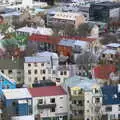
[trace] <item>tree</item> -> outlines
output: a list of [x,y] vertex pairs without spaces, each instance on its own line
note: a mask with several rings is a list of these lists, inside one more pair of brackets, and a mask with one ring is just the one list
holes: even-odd
[[83,37],[87,37],[90,33],[91,29],[88,23],[83,23],[85,24],[80,24],[77,30],[77,35]]
[[65,24],[65,26],[63,30],[64,31],[64,35],[67,36],[76,36],[76,31],[74,25],[70,24]]

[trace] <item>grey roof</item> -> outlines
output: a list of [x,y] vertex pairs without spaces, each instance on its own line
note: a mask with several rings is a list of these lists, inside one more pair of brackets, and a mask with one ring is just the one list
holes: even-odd
[[48,57],[42,57],[32,56],[30,57],[25,57],[25,62],[29,63],[38,62],[38,63],[41,62],[39,63],[44,62],[49,62],[50,61]]
[[69,88],[75,87],[79,87],[86,91],[89,90],[91,90],[92,87],[97,84],[96,80],[87,78],[88,77],[74,76],[72,77],[71,77],[65,80],[64,85],[66,87],[71,87]]
[[22,59],[13,59],[15,60],[9,59],[0,59],[0,69],[24,69],[24,60]]

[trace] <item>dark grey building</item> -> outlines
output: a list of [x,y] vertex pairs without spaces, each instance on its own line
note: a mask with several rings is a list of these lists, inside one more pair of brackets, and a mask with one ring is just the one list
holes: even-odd
[[120,15],[120,3],[114,2],[103,2],[99,3],[91,4],[89,12],[90,18],[90,20],[95,21],[105,22],[109,22],[109,20],[114,19],[119,19]]

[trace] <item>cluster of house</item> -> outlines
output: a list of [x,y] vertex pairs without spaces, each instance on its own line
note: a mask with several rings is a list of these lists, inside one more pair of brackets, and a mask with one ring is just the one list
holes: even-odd
[[[11,7],[8,3],[4,9],[0,8],[0,48],[0,120],[49,120],[120,120],[120,42],[113,42],[103,45],[100,41],[100,33],[106,32],[106,23],[113,18],[120,18],[120,4],[115,2],[107,2],[91,1],[95,4],[87,5],[77,4],[73,3],[57,7],[49,9],[37,7],[41,4],[41,7],[46,7],[46,3],[41,3],[37,5],[35,1],[26,2],[27,0],[20,1],[19,4],[12,0],[10,1]],[[77,29],[80,24],[88,23],[91,29],[88,37],[72,36],[65,36],[61,34],[58,36],[53,34],[55,32],[52,28],[59,26],[64,26],[67,24],[72,24]],[[19,48],[16,48],[11,52],[13,56],[7,56],[8,53],[14,45],[13,43],[9,43],[14,38],[15,45]],[[23,24],[25,23],[22,21],[29,22],[30,25],[19,27],[18,23]],[[8,44],[11,48],[5,47],[3,43],[8,40]],[[23,7],[30,5],[30,7],[27,7],[27,10],[23,11]],[[18,25],[16,29],[11,25]],[[44,14],[44,16],[40,17],[38,16]],[[22,2],[22,5],[18,5]]]

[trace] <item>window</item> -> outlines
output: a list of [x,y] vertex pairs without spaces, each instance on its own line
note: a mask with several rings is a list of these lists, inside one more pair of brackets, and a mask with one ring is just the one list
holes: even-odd
[[95,103],[99,103],[100,102],[100,98],[95,98]]
[[60,75],[63,75],[63,72],[60,72]]
[[98,93],[99,92],[95,87],[95,93]]
[[39,72],[36,70],[34,70],[34,74],[37,74]]
[[4,70],[1,70],[2,73],[4,73]]
[[83,106],[83,102],[80,100],[78,100],[78,105]]
[[51,108],[50,111],[51,112],[55,112],[55,108]]
[[112,107],[110,106],[108,106],[104,109],[106,109],[106,112],[111,112],[112,111]]
[[45,72],[47,71],[43,70],[43,74],[47,73]]
[[39,99],[38,102],[38,104],[43,104],[43,99]]
[[28,67],[32,66],[30,65],[32,64],[28,63]]
[[43,81],[44,80],[47,78],[43,77]]
[[12,74],[12,70],[9,70],[8,73],[11,74]]
[[64,75],[67,75],[67,73],[68,72],[64,71]]
[[63,97],[60,97],[60,99],[63,99]]
[[51,103],[55,103],[55,98],[51,98],[50,101]]
[[39,78],[35,77],[34,80],[37,81],[38,79]]
[[73,104],[76,104],[77,103],[75,99],[73,102]]
[[118,111],[120,111],[120,105],[118,105]]
[[44,66],[44,63],[41,63],[41,66]]
[[28,74],[30,75],[31,74],[31,70],[28,70]]
[[77,93],[77,91],[75,89],[73,92],[73,95],[76,95]]
[[34,66],[37,67],[37,63],[34,63]]

